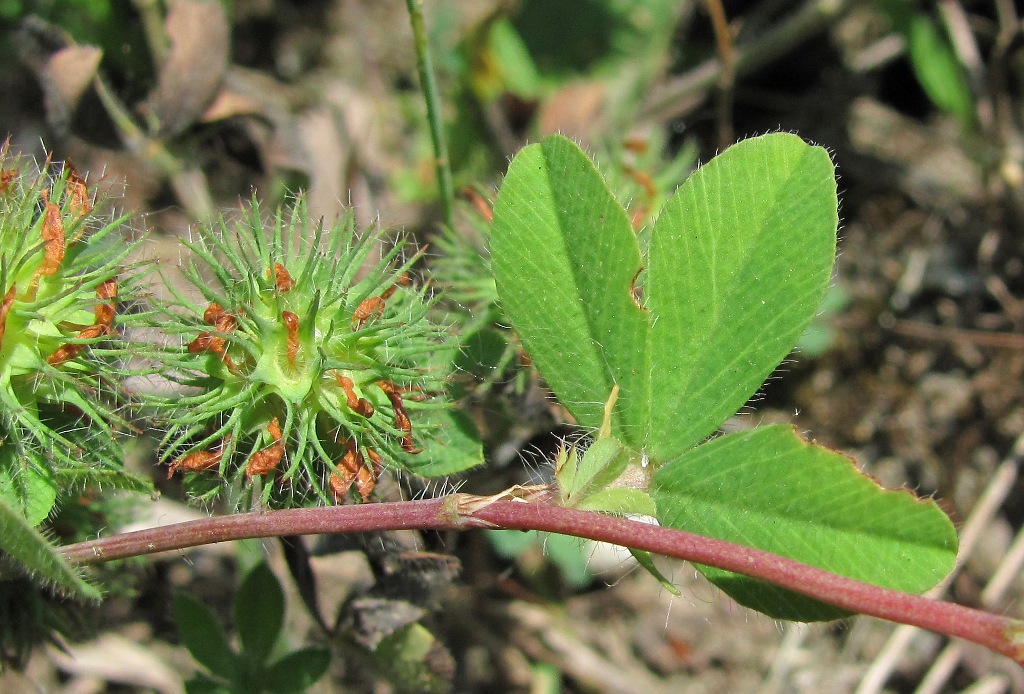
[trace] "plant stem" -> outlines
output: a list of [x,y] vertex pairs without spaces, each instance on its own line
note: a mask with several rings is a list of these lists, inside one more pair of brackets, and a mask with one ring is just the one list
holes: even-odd
[[425,100],[432,144],[435,156],[435,169],[444,223],[448,226],[452,227],[454,196],[452,178],[436,80],[434,74],[431,53],[422,10],[422,0],[406,0],[413,32],[420,80]]
[[665,122],[685,114],[704,100],[707,91],[721,82],[723,70],[731,69],[734,77],[749,73],[792,51],[802,43],[825,29],[847,8],[845,0],[809,0],[803,7],[771,29],[764,32],[753,42],[732,47],[732,68],[724,67],[720,58],[714,58],[667,82],[653,92],[641,109],[638,120],[643,121]]
[[734,137],[732,123],[732,116],[735,81],[735,55],[731,32],[722,2],[722,0],[704,0],[704,4],[711,21],[716,41],[716,50],[721,67],[718,86],[718,147],[723,150],[734,143]]
[[853,612],[914,626],[979,643],[1024,665],[1024,622],[958,605],[870,585],[763,551],[691,533],[592,512],[498,497],[481,497],[459,494],[431,500],[298,509],[222,516],[92,540],[61,548],[70,563],[83,565],[230,540],[278,536],[411,529],[457,530],[473,528],[500,528],[552,532],[616,544],[748,575]]
[[170,50],[169,41],[164,30],[164,17],[158,0],[131,0],[142,21],[143,28],[153,60],[154,66],[158,71]]
[[122,142],[131,153],[156,168],[168,178],[178,198],[197,220],[206,221],[213,218],[216,211],[202,170],[195,166],[183,164],[159,140],[149,137],[135,122],[129,110],[118,98],[102,76],[97,74],[94,84],[98,97],[114,123]]

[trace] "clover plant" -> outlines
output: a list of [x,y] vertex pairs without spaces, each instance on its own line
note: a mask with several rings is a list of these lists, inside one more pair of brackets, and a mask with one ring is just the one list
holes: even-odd
[[[525,148],[513,159],[480,239],[489,238],[492,278],[477,249],[450,235],[437,246],[449,256],[434,265],[441,281],[471,313],[446,317],[422,271],[421,254],[377,229],[357,230],[351,214],[332,224],[310,219],[302,200],[266,216],[255,201],[239,218],[197,227],[187,244],[186,286],[169,285],[173,300],[146,295],[147,268],[129,261],[134,247],[119,234],[123,220],[98,216],[85,181],[69,164],[54,176],[0,150],[0,613],[0,664],[24,662],[29,642],[57,628],[47,612],[51,596],[96,600],[101,592],[80,574],[83,565],[229,539],[412,528],[533,530],[623,544],[662,581],[645,550],[695,561],[706,576],[737,601],[773,617],[807,622],[861,612],[971,639],[1024,664],[1024,623],[997,615],[913,596],[936,584],[954,567],[957,540],[952,524],[934,501],[883,489],[848,458],[778,424],[719,433],[793,349],[821,305],[835,261],[838,208],[834,167],[826,150],[777,132],[741,142],[699,168],[668,198],[665,181],[620,171],[642,188],[641,203],[629,213],[594,165],[576,143],[557,135]],[[436,499],[371,504],[382,471],[426,478],[457,474],[482,462],[481,444],[468,417],[451,409],[448,378],[454,366],[493,368],[492,382],[518,357],[535,367],[579,425],[593,434],[591,443],[563,447],[553,462],[553,484],[516,486],[489,497],[458,493]],[[238,651],[208,609],[184,595],[174,603],[182,640],[206,671],[188,684],[190,691],[300,691],[324,674],[330,655],[322,648],[279,654],[284,602],[277,579],[261,564],[247,576],[233,602]],[[47,522],[59,504],[86,490],[153,489],[125,469],[117,434],[135,426],[162,429],[158,458],[204,503],[224,498],[239,514],[57,546]],[[444,218],[451,233],[452,185],[422,12],[407,0],[427,103]],[[412,623],[374,657],[393,666],[396,682],[434,687],[423,667],[436,639],[424,627]],[[121,386],[125,377],[161,374],[173,392],[132,396]],[[934,88],[931,97],[966,122],[960,97]],[[136,130],[97,81],[124,138]],[[933,30],[910,30],[912,48],[937,44]],[[164,331],[163,342],[137,342],[137,326]],[[617,518],[653,515],[660,527]],[[667,171],[675,176],[688,167],[679,156]],[[167,153],[160,140],[150,139],[146,148]],[[460,355],[458,329],[470,348]]]
[[[781,132],[744,141],[704,165],[666,202],[652,228],[639,235],[589,159],[572,141],[556,135],[522,150],[512,162],[495,204],[490,243],[499,297],[529,356],[561,401],[583,426],[599,433],[587,452],[564,451],[558,462],[557,479],[563,504],[599,511],[655,515],[662,524],[771,551],[857,579],[910,592],[924,591],[947,575],[955,563],[956,535],[951,522],[932,500],[920,500],[907,490],[884,491],[843,455],[802,439],[791,426],[767,426],[707,439],[753,395],[791,349],[816,312],[830,280],[835,254],[838,204],[833,166],[827,151]],[[703,573],[739,602],[775,617],[807,621],[842,616],[842,611],[746,577],[703,566]]]
[[93,203],[84,180],[68,165],[55,177],[48,171],[33,172],[31,162],[10,156],[5,145],[0,151],[0,389],[0,465],[7,474],[0,476],[0,494],[21,509],[29,520],[38,522],[48,515],[60,490],[83,482],[119,484],[142,489],[149,485],[124,473],[121,452],[112,433],[126,424],[115,403],[118,380],[129,354],[120,335],[124,324],[134,319],[119,310],[136,294],[142,267],[123,273],[131,245],[122,242],[119,219],[105,221],[92,211]]

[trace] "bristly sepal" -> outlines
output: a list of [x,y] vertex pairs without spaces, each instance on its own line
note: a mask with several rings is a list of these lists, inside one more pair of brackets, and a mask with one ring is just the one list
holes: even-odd
[[[333,225],[311,224],[302,200],[264,221],[255,200],[239,221],[200,228],[186,244],[193,256],[183,275],[202,298],[198,303],[173,288],[178,304],[165,310],[161,328],[180,338],[180,347],[165,352],[165,374],[185,388],[181,395],[156,404],[169,412],[160,454],[170,473],[185,472],[192,494],[207,502],[230,488],[234,505],[287,506],[340,501],[354,497],[367,501],[383,468],[415,473],[432,466],[422,458],[425,446],[443,436],[447,367],[437,366],[436,355],[449,349],[447,332],[427,317],[433,301],[424,287],[415,287],[409,274],[419,255],[403,258],[401,244],[387,246],[376,230],[357,235],[351,214]],[[446,473],[468,468],[481,461],[477,453],[462,456]]]

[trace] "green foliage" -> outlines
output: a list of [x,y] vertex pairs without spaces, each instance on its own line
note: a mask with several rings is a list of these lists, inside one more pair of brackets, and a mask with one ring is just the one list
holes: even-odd
[[561,78],[621,69],[623,58],[657,50],[672,32],[678,5],[670,0],[574,0],[570,2],[551,3],[544,0],[527,0],[519,5],[510,21],[522,39],[526,54],[533,57],[541,74]]
[[[466,210],[464,229],[445,228],[434,244],[439,253],[430,259],[431,275],[444,291],[443,307],[449,320],[454,320],[461,346],[454,363],[455,373],[452,394],[458,397],[472,392],[479,396],[487,393],[495,383],[502,379],[516,362],[519,345],[511,331],[504,325],[504,315],[498,304],[494,279],[488,267],[485,248],[490,231],[489,226],[480,213]],[[516,389],[522,391],[524,379],[518,376]]]
[[[837,221],[832,165],[823,149],[807,149],[796,136],[779,135],[741,143],[692,175],[663,208],[653,229],[646,264],[629,220],[585,155],[571,141],[555,137],[523,150],[512,163],[495,207],[491,249],[499,296],[528,353],[561,400],[583,426],[598,428],[603,418],[602,405],[616,383],[621,389],[612,433],[657,461],[666,461],[701,441],[750,397],[790,349],[816,309],[830,275]],[[718,181],[726,175],[735,176],[727,187]],[[722,171],[742,161],[742,171]],[[720,392],[718,399],[701,394]]]
[[950,38],[936,23],[927,12],[917,9],[908,0],[879,0],[878,5],[888,17],[893,26],[906,40],[908,57],[915,76],[930,100],[940,109],[956,118],[965,129],[976,127],[975,107],[965,67],[960,61]]
[[35,13],[48,18],[60,19],[65,29],[80,41],[85,41],[97,34],[105,28],[110,29],[114,28],[115,1],[111,0],[78,0],[73,3],[60,2],[59,0],[1,0],[0,5],[0,17],[7,19],[19,19],[29,12]]
[[[576,446],[561,448],[555,462],[555,477],[561,505],[622,515],[628,514],[653,517],[656,512],[654,500],[638,487],[647,488],[646,480],[629,479],[624,473],[629,469],[644,475],[645,469],[629,450],[610,434],[612,413],[618,396],[617,385],[604,406],[604,421],[593,444],[582,455]],[[558,569],[565,584],[575,589],[589,585],[591,577],[587,562],[590,551],[589,544],[575,537],[550,533],[503,531],[493,531],[488,535],[499,554],[518,560],[521,565],[527,553],[540,549]],[[678,591],[657,569],[648,553],[629,549],[634,558],[672,593],[679,595]]]
[[185,593],[175,595],[173,610],[182,642],[196,660],[207,670],[186,683],[188,692],[224,692],[235,694],[254,692],[267,692],[282,694],[305,691],[324,675],[330,662],[330,652],[321,648],[306,648],[286,653],[271,662],[284,620],[284,598],[280,584],[265,563],[260,562],[247,574],[234,598],[233,604],[235,623],[241,647],[240,653],[233,649],[227,635],[210,609]]
[[[435,298],[408,279],[418,260],[375,229],[358,234],[351,216],[329,226],[311,224],[301,200],[266,221],[255,204],[239,221],[200,228],[189,244],[188,288],[170,287],[177,300],[148,314],[118,310],[141,295],[144,268],[127,264],[132,247],[119,239],[120,220],[97,223],[84,182],[68,167],[56,178],[0,155],[0,660],[23,661],[25,644],[53,633],[47,593],[94,601],[101,593],[58,553],[45,524],[80,489],[150,491],[149,483],[126,473],[115,432],[129,427],[121,382],[130,357],[150,357],[181,392],[144,401],[165,429],[160,455],[171,471],[183,471],[192,494],[207,503],[222,495],[244,509],[347,501],[354,493],[367,502],[382,469],[429,477],[458,473],[480,463],[483,455],[472,420],[451,410],[444,392],[453,366],[491,384],[515,361],[533,362],[582,425],[597,431],[592,446],[564,448],[555,462],[559,501],[565,506],[622,515],[656,515],[661,523],[777,552],[848,576],[908,591],[922,591],[945,575],[955,558],[955,532],[935,503],[880,489],[839,454],[806,441],[785,427],[767,427],[706,440],[753,395],[808,327],[830,280],[838,218],[833,169],[826,151],[778,133],[741,143],[701,168],[674,195],[669,193],[690,165],[689,152],[662,162],[660,141],[636,159],[612,146],[607,183],[579,147],[559,136],[524,149],[513,162],[495,207],[494,225],[479,221],[472,242],[448,228],[435,269],[461,313],[439,322]],[[453,157],[465,177],[496,155],[487,110],[508,94],[531,101],[578,78],[620,71],[624,55],[656,56],[670,38],[678,5],[670,0],[583,0],[561,3],[526,0],[508,17],[500,9],[483,22],[458,55],[460,100]],[[280,654],[285,602],[277,578],[262,563],[247,575],[234,599],[234,641],[207,607],[183,594],[173,604],[183,643],[206,670],[187,684],[190,692],[304,691],[326,672],[330,653],[317,647]],[[929,16],[902,6],[897,19],[919,80],[933,102],[969,127],[975,118],[967,81],[948,38]],[[140,23],[124,20],[125,0],[41,2],[32,7],[80,41],[101,43],[115,58]],[[427,629],[412,623],[388,636],[372,655],[400,688],[439,691],[449,681],[428,669],[438,643]],[[727,571],[700,569],[739,602],[778,618],[811,620],[843,615],[832,608]],[[571,585],[589,581],[582,541],[562,535],[494,533],[500,551],[521,556],[541,543]],[[181,344],[127,348],[122,335],[142,318]],[[126,88],[138,90],[139,52],[120,64]],[[22,18],[29,3],[0,0],[0,18]],[[620,92],[642,89],[642,66]],[[442,323],[454,322],[463,340],[459,350]],[[484,262],[487,238],[494,256],[494,278]],[[648,554],[634,553],[644,567],[658,575]],[[25,606],[12,608],[27,585]]]
[[925,92],[936,106],[955,117],[965,127],[975,126],[974,103],[968,83],[965,69],[958,59],[949,39],[928,16],[922,13],[916,13],[911,20],[907,34],[909,56],[916,76]]
[[[456,380],[455,391],[458,396],[469,392],[482,396],[499,380],[508,377],[514,366],[530,363],[523,357],[521,346],[513,331],[508,329],[508,320],[499,302],[486,248],[490,235],[490,224],[485,218],[487,202],[474,192],[476,209],[465,214],[465,222],[457,228],[446,228],[434,244],[438,252],[431,260],[432,277],[444,291],[444,307],[450,318],[455,320],[462,347],[455,363],[457,372],[465,376]],[[641,230],[653,221],[662,204],[692,169],[695,157],[694,149],[686,146],[674,155],[666,156],[669,149],[661,137],[651,136],[623,141],[614,139],[602,148],[603,157],[609,161],[609,185],[617,200],[628,210],[633,228]],[[523,390],[529,369],[516,368],[514,372],[517,393]]]
[[57,176],[35,168],[29,161],[11,156],[5,144],[0,150],[0,414],[0,545],[3,561],[0,589],[6,593],[29,577],[35,585],[25,596],[25,610],[12,608],[8,615],[13,628],[4,634],[4,651],[17,653],[19,646],[9,646],[9,639],[34,640],[33,633],[47,634],[56,624],[41,591],[83,600],[98,600],[101,592],[83,579],[80,570],[69,565],[40,526],[59,503],[87,484],[149,492],[151,484],[125,472],[115,431],[128,425],[117,412],[118,382],[128,353],[119,333],[135,319],[118,314],[119,304],[134,297],[145,271],[139,267],[129,267],[131,278],[119,279],[131,246],[119,238],[122,219],[104,222],[96,215],[84,181],[68,166]]
[[[600,430],[594,444],[582,457],[574,450],[561,454],[556,471],[563,503],[614,513],[643,513],[653,496],[660,523],[794,556],[831,571],[909,590],[925,590],[953,568],[956,540],[951,523],[933,502],[881,491],[837,454],[801,440],[783,427],[729,435],[698,446],[745,403],[792,348],[818,309],[834,264],[838,206],[833,168],[827,152],[788,134],[774,134],[748,140],[729,149],[694,173],[662,208],[644,246],[592,163],[575,144],[557,135],[524,149],[512,162],[495,205],[491,247],[498,294],[529,355],[561,401],[583,426]],[[810,620],[837,617],[837,610],[722,571],[705,571],[711,579],[745,605],[788,619]],[[775,531],[767,516],[802,518],[798,528]],[[705,510],[692,515],[690,490],[703,490]],[[854,549],[861,535],[874,538],[869,559]],[[872,564],[870,575],[855,568],[859,561]],[[806,544],[817,545],[822,551],[805,553]]]
[[257,202],[241,221],[202,228],[188,245],[193,257],[184,273],[205,304],[198,307],[179,291],[177,306],[165,312],[159,327],[184,342],[180,349],[164,352],[165,371],[194,393],[156,402],[167,414],[169,426],[162,444],[162,459],[190,474],[197,497],[210,498],[223,489],[218,480],[198,473],[215,468],[219,479],[240,485],[263,479],[259,502],[281,506],[318,500],[330,503],[344,496],[354,481],[360,496],[367,500],[381,465],[425,475],[452,474],[482,462],[470,425],[449,415],[442,393],[453,353],[444,330],[427,317],[432,301],[407,279],[417,255],[401,262],[402,244],[390,245],[379,259],[372,259],[383,241],[378,232],[356,235],[351,216],[331,226],[311,225],[301,199],[290,212],[280,211],[268,223],[261,218]]
[[[25,666],[34,646],[43,643],[59,643],[55,636],[75,637],[87,632],[88,628],[79,604],[59,598],[46,589],[39,586],[33,579],[4,577],[0,581],[0,672],[9,667],[21,669]],[[0,572],[9,567],[4,565]]]
[[[75,498],[86,488],[151,492],[151,483],[126,472],[117,431],[129,427],[120,412],[124,405],[119,380],[135,372],[124,367],[130,353],[121,336],[124,330],[138,323],[138,317],[120,309],[137,298],[146,268],[126,263],[133,246],[120,238],[123,219],[105,220],[95,212],[85,181],[68,165],[55,176],[48,165],[40,169],[26,159],[12,156],[5,145],[0,146],[0,469],[0,617],[0,657],[4,664],[22,664],[29,644],[52,637],[53,631],[64,631],[70,609],[63,609],[57,599],[99,600],[101,592],[83,578],[82,570],[67,563],[54,543],[54,533],[43,524],[58,511],[79,506]],[[89,533],[90,524],[79,529]]]
[[794,135],[778,134],[741,142],[699,169],[666,204],[654,226],[643,283],[647,309],[650,313],[650,372],[646,375],[650,402],[649,455],[659,462],[672,459],[713,433],[726,418],[736,412],[756,391],[791,349],[817,310],[830,279],[835,253],[838,207],[833,167],[825,149],[809,146]]
[[[240,638],[243,650],[252,658],[263,663],[270,655],[283,623],[284,613],[284,595],[276,578],[265,563],[261,562],[250,571],[236,593],[233,605],[234,624]],[[252,609],[258,605],[259,609]]]

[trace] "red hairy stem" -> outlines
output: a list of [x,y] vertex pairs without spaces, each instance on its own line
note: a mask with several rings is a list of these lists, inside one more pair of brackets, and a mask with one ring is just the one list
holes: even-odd
[[552,532],[616,544],[715,567],[754,577],[853,612],[913,626],[979,643],[1024,665],[1024,622],[951,603],[903,593],[857,581],[763,551],[678,530],[602,514],[539,503],[529,503],[503,495],[485,497],[459,494],[430,500],[297,509],[216,517],[98,539],[63,547],[61,551],[70,562],[82,565],[230,540],[290,535],[412,529],[500,528]]

